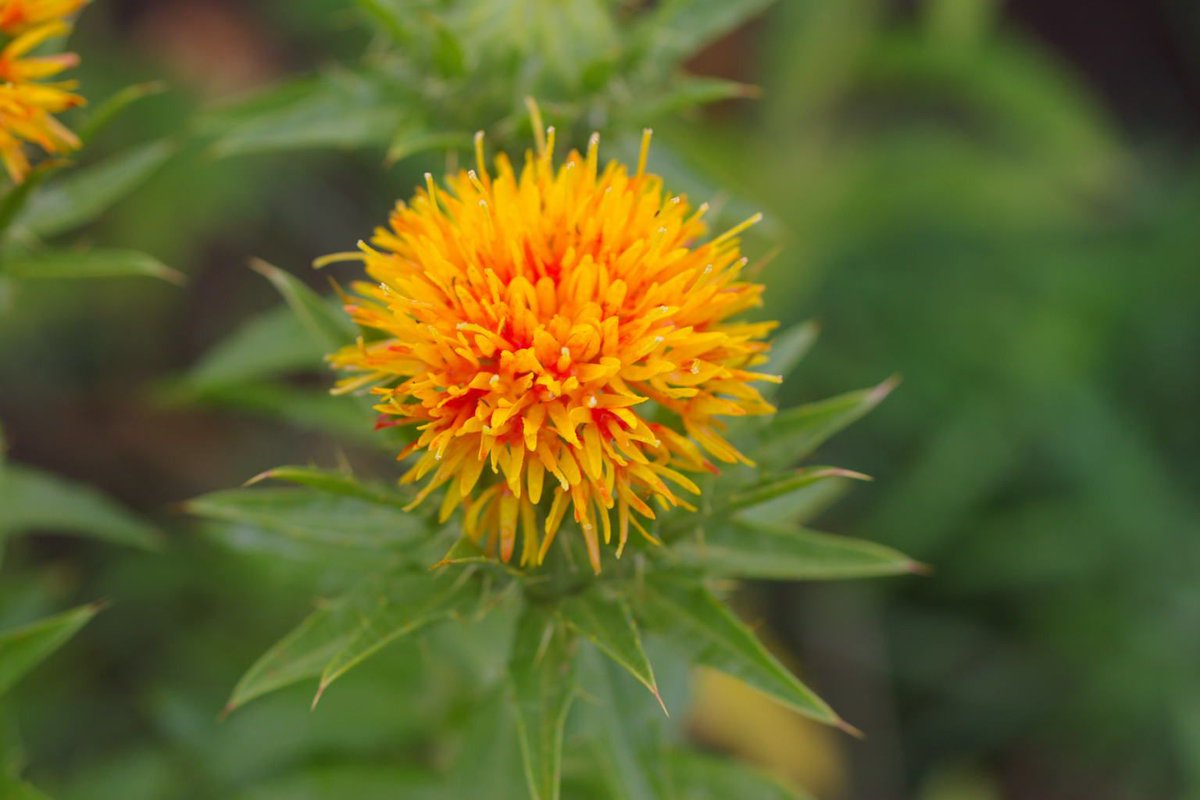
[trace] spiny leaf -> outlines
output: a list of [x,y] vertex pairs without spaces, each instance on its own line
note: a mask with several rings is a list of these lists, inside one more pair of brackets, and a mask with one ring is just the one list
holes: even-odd
[[835,467],[810,467],[779,478],[764,482],[733,494],[722,510],[726,512],[734,512],[760,505],[792,493],[816,483],[834,478],[846,478],[858,480],[870,480],[869,476],[853,471]]
[[640,32],[650,43],[649,57],[671,69],[705,45],[732,31],[771,4],[772,0],[662,0],[647,17]]
[[413,544],[431,533],[424,519],[390,504],[299,489],[256,488],[215,492],[190,501],[184,506],[188,512],[206,518],[250,524],[260,529],[299,540],[349,547],[384,549]]
[[[819,325],[811,320],[792,327],[772,338],[768,361],[756,370],[765,374],[780,376],[785,379],[790,375],[811,349],[819,334]],[[769,399],[778,392],[779,384],[770,384],[759,388],[763,395]]]
[[485,697],[474,707],[466,722],[466,729],[457,757],[447,777],[447,788],[442,796],[446,798],[467,798],[479,796],[482,787],[487,787],[486,800],[528,800],[529,796],[523,769],[521,753],[515,736],[509,735],[516,725],[515,715],[510,700],[504,691],[496,691]]
[[332,309],[327,301],[292,275],[260,259],[255,259],[250,263],[253,269],[266,277],[276,288],[319,345],[328,350],[336,349],[354,341],[356,330],[348,316]]
[[288,306],[278,306],[254,317],[210,350],[189,373],[185,383],[186,387],[201,392],[214,387],[233,385],[245,381],[257,380],[299,370],[321,367],[325,348],[313,340],[301,319]]
[[647,580],[644,585],[643,604],[639,607],[652,629],[673,646],[689,654],[693,661],[708,665],[727,673],[765,692],[800,713],[821,722],[852,730],[832,709],[766,650],[750,630],[716,597],[701,584],[675,578],[661,577],[656,580]]
[[654,677],[653,671],[642,645],[641,637],[626,600],[617,594],[607,594],[598,586],[594,585],[580,593],[569,597],[560,604],[560,612],[569,625],[591,641],[615,662],[626,670],[650,691],[666,711]]
[[577,709],[583,727],[588,730],[591,749],[588,759],[591,769],[608,789],[608,796],[631,800],[654,800],[665,795],[657,784],[661,765],[658,760],[664,738],[663,717],[659,714],[645,715],[644,695],[639,685],[626,680],[627,670],[591,647],[581,654],[583,683],[587,688]]
[[128,86],[98,104],[78,128],[78,135],[81,141],[86,143],[94,139],[97,134],[118,118],[134,104],[143,99],[163,93],[167,88],[167,83],[160,81],[152,81]]
[[385,145],[405,121],[406,107],[385,97],[381,86],[361,76],[340,72],[326,74],[314,79],[298,81],[269,90],[239,106],[214,113],[206,121],[205,128],[217,136],[211,148],[217,157],[322,148],[353,149]]
[[227,713],[264,694],[309,678],[322,676],[314,704],[330,683],[389,643],[477,602],[476,584],[471,581],[440,578],[426,570],[407,568],[373,575],[342,597],[324,601],[295,629],[276,644],[253,665],[237,684],[226,707]]
[[552,615],[539,607],[531,606],[518,623],[510,664],[509,672],[516,713],[518,734],[531,800],[559,800],[560,790],[563,733],[567,715],[576,691],[575,641],[567,628],[557,623]]
[[0,696],[8,691],[16,682],[67,641],[102,609],[101,604],[91,604],[11,630],[0,632]]
[[[368,411],[344,397],[333,396],[327,391],[317,391],[269,382],[256,382],[243,384],[212,386],[207,387],[198,399],[214,405],[248,411],[276,421],[284,421],[302,429],[319,431],[364,444],[382,448],[394,454],[398,448],[394,446],[396,440],[411,434],[411,428],[393,428],[388,431],[392,436],[383,435],[373,430],[371,422],[375,417]],[[168,388],[167,399],[178,401]]]
[[247,481],[246,486],[251,486],[266,480],[277,480],[295,484],[330,494],[361,499],[375,503],[404,507],[410,499],[397,492],[362,483],[349,474],[299,466],[279,466],[266,471]]
[[329,686],[336,680],[390,643],[436,621],[467,612],[479,603],[479,584],[468,572],[453,576],[438,574],[424,570],[399,578],[389,578],[366,598],[373,603],[363,610],[351,638],[324,667],[317,693],[313,701],[314,707]]
[[923,567],[897,551],[872,542],[765,523],[736,517],[708,526],[702,540],[694,538],[673,543],[670,551],[671,559],[683,565],[702,569],[714,575],[745,578],[796,580],[828,580],[882,576],[921,572]]
[[74,170],[49,184],[31,198],[16,219],[17,226],[43,239],[66,232],[92,221],[144,182],[176,153],[176,147],[169,142],[160,141],[140,146],[96,164]]
[[184,283],[185,279],[181,273],[165,265],[153,256],[133,250],[96,248],[87,250],[45,250],[34,253],[7,254],[3,259],[5,273],[17,279],[64,279],[137,277],[154,277],[178,285]]
[[761,437],[761,445],[754,455],[765,465],[776,465],[794,463],[806,457],[828,439],[875,408],[898,385],[898,379],[893,377],[872,388],[851,392],[829,399],[790,408],[780,412],[764,426]]
[[8,535],[31,530],[74,533],[117,543],[153,549],[160,545],[157,534],[152,528],[95,490],[31,468],[7,462],[0,464],[0,542]]

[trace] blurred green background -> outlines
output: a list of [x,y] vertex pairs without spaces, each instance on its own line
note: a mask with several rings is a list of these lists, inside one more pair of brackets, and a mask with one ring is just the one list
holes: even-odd
[[[877,476],[826,511],[823,527],[888,543],[935,567],[932,577],[871,583],[750,587],[745,600],[809,682],[869,737],[863,743],[806,728],[788,729],[794,751],[766,752],[752,733],[779,724],[770,708],[744,719],[721,710],[721,686],[699,694],[695,737],[764,762],[829,799],[1200,798],[1200,172],[1195,157],[1200,121],[1200,12],[1188,1],[1121,2],[782,0],[706,46],[688,62],[688,71],[761,86],[759,99],[730,99],[681,115],[607,95],[576,110],[554,101],[609,79],[593,69],[627,34],[572,15],[570,2],[481,3],[469,33],[479,42],[540,52],[563,85],[529,84],[578,147],[591,126],[605,129],[608,155],[628,153],[624,137],[655,116],[654,167],[732,220],[748,209],[767,213],[748,249],[780,252],[763,267],[768,315],[788,323],[818,319],[822,340],[783,394],[787,402],[819,398],[902,374],[901,390],[822,453],[822,459]],[[165,136],[179,151],[136,192],[76,234],[79,241],[143,248],[189,276],[184,289],[148,281],[21,284],[0,316],[0,411],[13,459],[96,485],[155,522],[170,540],[162,553],[142,553],[48,535],[11,542],[0,587],[0,622],[13,623],[102,596],[113,604],[13,696],[33,779],[57,798],[403,797],[401,767],[383,768],[341,788],[343,760],[439,760],[422,726],[453,719],[468,667],[444,664],[439,684],[417,683],[403,653],[357,673],[310,714],[305,692],[285,691],[218,723],[217,715],[240,673],[306,610],[324,578],[286,559],[251,558],[205,535],[174,510],[178,502],[283,463],[333,463],[344,451],[388,469],[349,414],[350,437],[331,436],[328,412],[267,392],[252,400],[179,392],[179,378],[255,313],[278,305],[273,289],[245,266],[257,255],[323,286],[306,265],[365,236],[444,156],[430,150],[382,167],[395,120],[356,119],[388,133],[265,146],[253,131],[214,143],[209,130],[240,112],[211,110],[293,77],[352,63],[381,45],[352,3],[335,0],[96,0],[73,37],[85,93],[98,98],[129,82],[162,78],[171,86],[107,130],[82,161]],[[448,90],[439,106],[425,96],[419,135],[466,132],[520,108],[518,99],[476,85],[478,108]],[[471,66],[476,50],[446,38],[433,2],[411,2],[415,49],[428,46],[448,77]],[[654,3],[600,2],[619,23]],[[286,384],[313,397],[327,378],[309,374]],[[499,144],[521,146],[523,133],[503,123],[491,132]],[[409,94],[386,96],[402,119]]]

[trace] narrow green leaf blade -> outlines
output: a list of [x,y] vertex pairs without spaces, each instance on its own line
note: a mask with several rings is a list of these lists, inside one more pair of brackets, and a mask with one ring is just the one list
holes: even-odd
[[644,650],[640,634],[627,602],[619,595],[605,593],[601,587],[594,585],[580,593],[569,597],[560,604],[560,613],[569,625],[592,642],[615,662],[626,670],[652,693],[661,705],[663,702],[654,677],[653,670]]
[[379,85],[358,75],[344,72],[332,72],[313,79],[298,81],[268,90],[239,106],[214,113],[206,121],[204,127],[216,136],[212,149],[217,157],[328,148],[350,150],[385,145],[405,121],[406,107],[384,96]]
[[746,625],[739,620],[722,602],[701,584],[668,578],[645,582],[643,611],[651,628],[673,646],[689,654],[693,660],[727,673],[766,693],[802,714],[823,723],[851,729],[831,708],[767,651]]
[[479,603],[479,583],[468,573],[452,575],[422,570],[406,574],[392,576],[368,586],[359,596],[356,603],[361,611],[350,638],[324,666],[314,705],[333,682],[387,645],[432,623],[467,612]]
[[782,477],[766,481],[733,494],[722,510],[726,512],[734,512],[761,505],[798,491],[819,482],[840,478],[845,479],[870,480],[869,476],[843,468],[821,466],[803,469]]
[[415,544],[430,534],[425,518],[387,503],[302,489],[282,488],[255,488],[215,492],[189,501],[185,507],[189,513],[211,519],[248,524],[265,531],[301,541],[380,550]]
[[290,307],[319,345],[331,351],[354,341],[356,334],[355,326],[347,315],[333,309],[327,301],[291,274],[262,260],[254,259],[251,265],[253,269],[265,276],[280,293]]
[[234,385],[246,381],[252,381],[305,369],[320,368],[325,349],[314,341],[304,324],[290,307],[281,305],[252,318],[209,351],[187,376],[185,386],[190,389],[201,392],[218,387]]
[[672,68],[705,45],[732,31],[769,6],[773,0],[663,0],[646,19],[642,32],[651,43],[651,57]]
[[543,609],[531,606],[518,623],[509,670],[517,721],[518,736],[531,800],[558,800],[560,792],[563,734],[567,715],[576,692],[575,643],[570,632]]
[[[779,376],[786,379],[807,355],[818,338],[820,330],[819,325],[813,321],[807,321],[785,330],[772,339],[768,362],[756,370],[766,374]],[[778,392],[779,384],[774,384],[760,389],[765,397],[772,397]]]
[[322,600],[318,606],[301,624],[273,646],[255,662],[237,683],[223,713],[229,713],[256,698],[306,679],[319,676],[326,663],[353,637],[357,611],[353,603],[344,597],[334,600]]
[[774,465],[794,463],[808,456],[825,441],[875,408],[898,385],[898,379],[892,377],[875,387],[847,393],[833,398],[790,408],[780,412],[764,426],[760,446],[755,455],[763,464]]
[[4,694],[21,678],[66,642],[95,616],[101,609],[101,605],[94,604],[79,607],[64,613],[38,621],[20,628],[0,632],[0,695]]
[[153,549],[160,545],[158,534],[148,525],[90,487],[68,481],[44,472],[9,462],[0,463],[0,542],[8,535],[31,530],[74,533],[115,543]]
[[670,556],[678,563],[716,575],[743,578],[787,580],[832,580],[918,573],[923,567],[898,551],[872,542],[735,517],[708,527],[702,539],[693,538],[673,543]]
[[9,254],[5,256],[3,268],[8,275],[20,279],[81,279],[135,277],[152,277],[179,285],[185,282],[184,276],[148,254],[134,250],[97,248],[86,250],[46,250],[33,253]]
[[308,467],[285,465],[268,470],[256,476],[245,484],[251,486],[266,480],[276,480],[294,484],[330,494],[361,499],[376,503],[403,508],[411,498],[403,496],[398,492],[362,483],[351,474]]
[[82,142],[87,143],[118,118],[133,105],[143,99],[163,93],[167,88],[167,83],[160,81],[152,81],[128,86],[98,104],[78,128],[78,136]]
[[167,162],[177,151],[171,142],[160,141],[140,146],[96,164],[74,170],[49,184],[31,198],[16,219],[16,225],[43,239],[61,234],[91,222],[140,185]]

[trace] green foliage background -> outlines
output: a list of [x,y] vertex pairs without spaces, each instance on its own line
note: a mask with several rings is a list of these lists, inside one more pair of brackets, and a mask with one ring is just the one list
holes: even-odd
[[[311,687],[284,689],[217,721],[233,685],[263,651],[364,564],[262,549],[252,530],[187,521],[174,505],[284,463],[334,465],[343,456],[385,477],[390,461],[352,403],[325,398],[326,377],[304,370],[317,353],[245,257],[259,256],[324,289],[305,267],[315,256],[349,247],[480,126],[498,148],[524,144],[524,95],[533,94],[572,144],[600,128],[606,154],[629,157],[642,124],[656,126],[652,166],[697,198],[716,196],[722,221],[767,213],[750,247],[782,249],[764,270],[769,316],[791,323],[817,318],[821,341],[782,390],[785,404],[812,401],[901,372],[904,384],[880,409],[822,450],[822,460],[878,476],[824,512],[822,526],[892,546],[936,567],[932,577],[841,585],[752,585],[743,598],[816,688],[869,739],[837,742],[843,797],[930,797],[1200,797],[1200,654],[1197,650],[1200,345],[1200,175],[1185,149],[1142,129],[1119,129],[1082,77],[1012,26],[985,0],[925,0],[907,12],[874,0],[819,2],[638,3],[305,1],[191,5],[193,16],[123,17],[117,4],[90,7],[74,40],[86,93],[97,100],[132,82],[166,77],[170,91],[138,102],[94,138],[73,175],[84,189],[51,185],[14,225],[30,238],[154,255],[140,271],[180,270],[189,283],[23,281],[0,290],[0,410],[13,462],[98,486],[142,519],[85,490],[81,503],[109,540],[154,546],[145,518],[166,537],[160,552],[48,535],[8,541],[0,593],[3,629],[71,608],[64,630],[91,618],[96,597],[111,604],[3,700],[21,727],[2,755],[55,797],[417,797],[433,788],[418,764],[447,765],[459,746],[479,756],[460,786],[520,764],[506,704],[471,692],[503,668],[502,626],[484,625],[455,659],[434,665],[389,649],[340,682],[310,713]],[[612,689],[608,707],[651,728],[657,709],[600,661],[582,663],[586,685]],[[691,62],[727,79],[678,81],[677,62],[744,19],[752,24]],[[667,763],[720,787],[719,764]],[[251,84],[287,84],[244,103],[229,98]],[[652,651],[660,683],[683,666]],[[188,60],[183,35],[207,42],[206,58]],[[61,517],[37,521],[51,535],[79,526]],[[772,796],[743,784],[710,796]],[[579,725],[615,724],[597,711]],[[568,783],[564,797],[595,791]]]

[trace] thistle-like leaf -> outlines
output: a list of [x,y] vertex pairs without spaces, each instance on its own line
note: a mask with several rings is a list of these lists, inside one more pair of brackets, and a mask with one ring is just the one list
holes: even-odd
[[0,632],[0,695],[4,694],[21,678],[66,642],[95,616],[102,608],[102,604],[90,604],[18,628]]
[[288,306],[277,306],[252,318],[211,349],[196,366],[192,368],[182,383],[185,389],[201,393],[217,388],[255,381],[300,370],[318,368],[322,365],[325,348],[312,337],[299,317]]
[[157,172],[178,150],[171,142],[159,141],[136,147],[96,164],[76,169],[50,182],[30,198],[14,220],[17,227],[43,239],[61,234],[91,222]]
[[65,532],[92,537],[115,543],[152,549],[160,546],[158,535],[154,529],[91,487],[71,482],[53,475],[9,462],[1,462],[0,467],[0,542],[8,535],[29,530]]
[[593,585],[580,593],[566,598],[560,605],[560,613],[570,626],[589,640],[648,689],[666,710],[654,677],[653,670],[644,650],[640,633],[626,600],[618,594],[608,594],[600,585]]
[[422,516],[406,512],[393,504],[302,489],[282,488],[256,488],[222,491],[202,496],[185,504],[187,512],[206,518],[251,525],[261,530],[296,540],[348,547],[383,549],[415,544],[431,533]]
[[736,617],[729,608],[700,583],[686,579],[661,575],[645,581],[642,604],[639,608],[652,630],[674,647],[687,654],[693,662],[708,665],[727,673],[768,694],[800,713],[818,721],[853,731],[831,708],[768,652],[747,626]]
[[511,657],[509,675],[516,712],[518,736],[531,800],[558,800],[560,792],[563,733],[567,715],[576,692],[575,640],[570,630],[544,609],[531,605],[518,623]]
[[314,703],[332,682],[391,642],[450,616],[478,601],[476,583],[459,576],[459,580],[441,578],[425,570],[407,569],[399,571],[391,570],[370,577],[344,596],[322,602],[303,622],[256,661],[237,684],[226,707],[229,712],[262,695],[309,678],[322,677]]
[[878,405],[898,385],[898,379],[893,377],[872,388],[851,392],[825,400],[793,407],[780,412],[763,427],[760,446],[753,455],[764,465],[779,467],[794,463],[806,457],[828,439],[862,417]]
[[4,270],[6,275],[19,279],[82,279],[136,277],[152,277],[176,284],[182,284],[185,280],[183,274],[168,266],[149,254],[133,250],[96,248],[87,250],[42,250],[35,253],[11,253],[4,257]]
[[873,542],[816,532],[794,527],[759,522],[735,516],[705,527],[702,538],[695,537],[673,543],[670,554],[677,563],[702,570],[710,574],[729,577],[789,580],[830,580],[871,577],[921,572],[923,567],[896,550]]
[[357,332],[348,316],[331,307],[329,302],[291,274],[260,259],[253,259],[250,266],[268,279],[284,298],[288,305],[304,325],[319,346],[328,350],[333,350],[353,342]]

